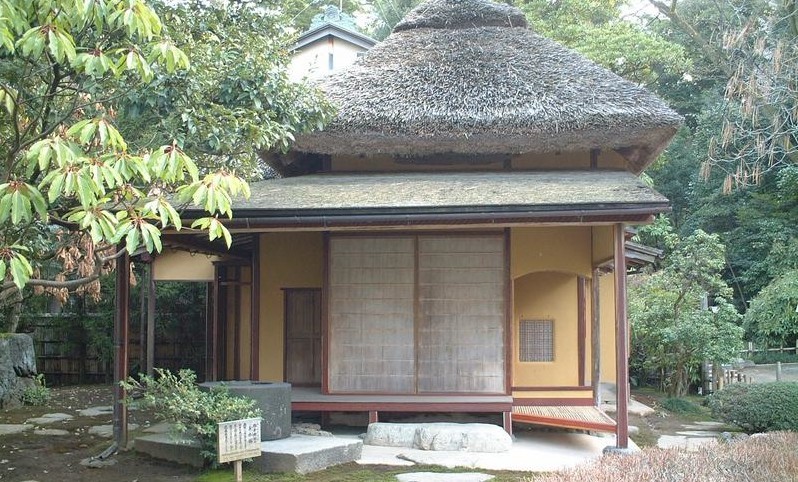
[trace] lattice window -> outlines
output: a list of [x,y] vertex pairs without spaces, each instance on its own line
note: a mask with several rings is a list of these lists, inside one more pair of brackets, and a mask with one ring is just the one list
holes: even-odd
[[520,362],[550,362],[554,361],[554,324],[553,320],[521,320],[520,325]]

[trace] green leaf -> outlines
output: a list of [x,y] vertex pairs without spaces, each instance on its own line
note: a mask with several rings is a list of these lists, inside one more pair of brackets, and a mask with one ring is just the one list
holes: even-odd
[[19,253],[14,253],[10,260],[10,267],[13,280],[18,289],[22,290],[29,280],[33,272],[32,268],[26,257]]

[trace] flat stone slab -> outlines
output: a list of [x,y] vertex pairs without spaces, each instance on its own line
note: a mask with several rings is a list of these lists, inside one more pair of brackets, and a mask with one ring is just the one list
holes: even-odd
[[493,475],[478,473],[445,473],[423,472],[416,472],[412,473],[399,474],[395,477],[401,482],[482,482],[494,479]]
[[[107,438],[113,437],[113,425],[97,425],[89,428],[88,433],[91,435]],[[133,431],[139,428],[138,424],[128,424],[128,431]]]
[[87,417],[93,417],[107,415],[113,415],[113,406],[97,406],[95,407],[91,407],[84,409],[78,411],[79,415]]
[[37,429],[32,432],[36,435],[51,436],[63,436],[70,435],[69,431],[61,429]]
[[512,439],[509,434],[497,425],[474,423],[422,423],[418,424],[384,423],[377,422],[369,425],[364,444],[371,445],[413,448],[422,450],[439,451],[453,451],[495,453],[508,452],[512,447]]
[[62,413],[51,413],[49,414],[45,414],[40,417],[27,419],[26,423],[31,423],[39,425],[43,425],[50,424],[61,421],[73,420],[74,416],[73,415]]
[[34,426],[30,424],[0,424],[0,436],[5,435],[18,434],[34,428]]
[[668,449],[672,448],[683,449],[690,451],[696,450],[701,447],[707,445],[714,445],[718,443],[718,439],[710,437],[690,437],[679,435],[661,435],[657,441],[657,445],[659,448]]
[[204,466],[205,462],[201,452],[201,442],[195,438],[167,433],[154,433],[135,438],[134,449],[138,452],[143,453],[158,459],[200,468]]
[[265,472],[295,472],[301,474],[305,474],[322,470],[332,466],[352,462],[360,458],[362,452],[363,442],[359,440],[333,437],[301,435],[297,434],[281,440],[266,441],[261,443],[262,456],[253,459],[253,466]]
[[155,433],[164,434],[173,433],[172,427],[173,427],[171,423],[165,422],[160,422],[158,423],[144,429],[143,428],[143,432],[148,433]]

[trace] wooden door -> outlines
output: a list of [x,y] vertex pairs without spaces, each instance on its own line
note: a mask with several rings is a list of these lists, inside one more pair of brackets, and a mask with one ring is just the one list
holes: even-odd
[[285,380],[297,386],[319,386],[321,382],[321,290],[315,289],[285,289]]

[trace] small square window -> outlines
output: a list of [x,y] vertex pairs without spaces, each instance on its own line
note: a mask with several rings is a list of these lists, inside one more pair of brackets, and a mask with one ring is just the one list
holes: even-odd
[[519,354],[521,362],[550,362],[554,361],[554,347],[553,328],[554,324],[553,320],[521,320],[520,325]]

